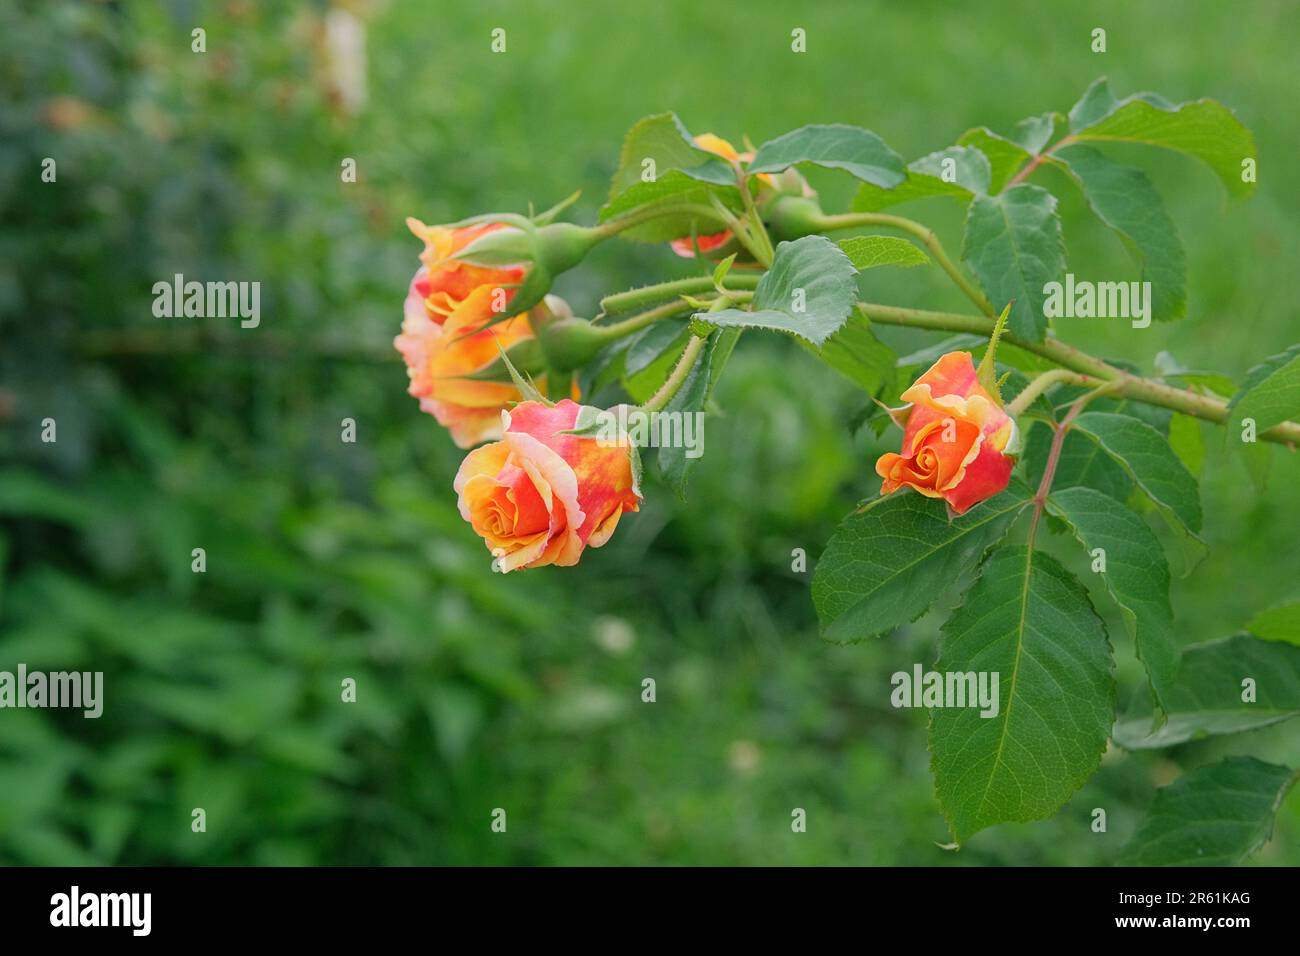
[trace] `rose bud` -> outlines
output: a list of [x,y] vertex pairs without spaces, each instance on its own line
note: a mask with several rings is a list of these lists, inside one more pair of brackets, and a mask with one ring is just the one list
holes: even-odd
[[585,547],[600,547],[611,537],[623,512],[638,511],[641,497],[635,481],[632,447],[604,442],[598,438],[564,433],[573,430],[583,406],[566,399],[552,406],[538,401],[526,401],[503,413],[504,432],[502,440],[475,449],[466,456],[454,481],[460,512],[484,540],[502,572],[547,565],[576,565]]
[[912,404],[906,418],[901,453],[884,453],[876,463],[876,472],[884,479],[881,494],[888,494],[906,485],[928,497],[944,499],[956,514],[962,514],[974,505],[1002,491],[1007,486],[1015,459],[1011,457],[1018,445],[1016,421],[1004,411],[999,400],[981,385],[969,351],[946,353],[900,396]]
[[421,258],[423,264],[410,283],[404,309],[402,331],[393,342],[407,364],[410,394],[420,399],[420,407],[448,428],[455,443],[464,449],[501,435],[500,410],[523,397],[510,381],[481,380],[470,377],[496,363],[504,349],[526,366],[523,354],[534,335],[525,314],[500,322],[500,308],[511,300],[523,271],[520,267],[489,268],[453,259],[456,252],[480,237],[502,228],[491,223],[456,229],[427,226],[412,218],[407,225],[427,244]]

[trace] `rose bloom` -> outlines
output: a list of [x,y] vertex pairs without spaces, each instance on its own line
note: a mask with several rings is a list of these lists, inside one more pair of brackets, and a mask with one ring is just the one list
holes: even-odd
[[463,461],[454,482],[461,514],[484,540],[502,572],[548,565],[576,565],[585,547],[600,547],[611,537],[623,512],[639,510],[640,496],[634,486],[630,448],[623,446],[604,446],[597,438],[560,434],[573,428],[582,406],[566,399],[551,407],[536,401],[523,402],[501,415],[504,426],[503,440],[472,450]]
[[1007,486],[1014,461],[1007,449],[1016,447],[1016,424],[979,382],[970,352],[951,352],[941,358],[900,396],[912,405],[904,430],[901,453],[886,453],[877,460],[876,471],[884,479],[881,491],[886,495],[906,485],[928,497],[945,499],[955,514],[961,514],[977,503],[997,494]]
[[[730,142],[711,133],[694,136],[694,145],[734,162],[747,162],[753,159],[753,152],[738,153]],[[695,241],[701,253],[707,253],[722,246],[732,239],[731,230],[724,230],[718,233],[696,236]],[[686,237],[670,241],[670,246],[675,253],[686,258],[695,258],[695,248],[690,237]],[[771,185],[772,177],[768,174],[760,174],[758,179]]]
[[425,244],[420,267],[409,286],[401,332],[393,342],[407,364],[410,394],[420,399],[420,409],[433,415],[450,433],[456,444],[464,449],[501,435],[501,410],[522,397],[513,384],[464,378],[497,361],[502,351],[533,335],[526,313],[485,328],[500,313],[493,310],[493,297],[500,288],[496,304],[508,303],[517,290],[504,287],[519,284],[527,269],[521,266],[487,268],[449,258],[478,237],[503,227],[494,223],[453,229],[428,225],[408,217],[407,225]]

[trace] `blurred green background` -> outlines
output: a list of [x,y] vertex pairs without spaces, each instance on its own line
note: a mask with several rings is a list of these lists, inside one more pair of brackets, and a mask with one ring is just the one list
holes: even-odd
[[[1300,766],[1300,736],[1291,725],[1150,754],[1109,753],[1096,777],[1050,821],[990,829],[952,853],[928,775],[924,713],[889,707],[889,673],[935,659],[935,615],[884,641],[843,648],[818,641],[806,574],[790,571],[794,547],[815,559],[840,517],[876,488],[874,436],[852,437],[846,424],[867,397],[785,341],[747,335],[730,364],[687,505],[652,480],[644,509],[578,567],[493,576],[485,548],[457,514],[451,484],[461,453],[405,392],[406,374],[391,344],[419,249],[402,220],[448,221],[485,210],[544,208],[581,186],[580,220],[596,215],[625,130],[641,115],[675,109],[691,130],[759,142],[806,122],[845,122],[873,128],[907,159],[944,146],[975,124],[1006,132],[1020,117],[1068,106],[1103,73],[1119,95],[1150,88],[1174,100],[1212,96],[1233,107],[1259,138],[1259,192],[1231,208],[1211,173],[1183,157],[1134,153],[1163,193],[1188,249],[1190,317],[1136,334],[1124,323],[1078,320],[1059,329],[1065,339],[1150,370],[1157,351],[1234,375],[1300,338],[1291,279],[1300,249],[1300,195],[1289,172],[1300,133],[1295,3],[997,3],[781,3],[379,2],[282,4],[243,2],[15,3],[0,7],[0,316],[0,668],[104,670],[105,712],[0,711],[0,862],[32,864],[1108,864],[1160,787],[1188,767],[1235,752]],[[1300,462],[1279,449],[1262,494],[1208,426],[1203,489],[1211,557],[1175,586],[1175,615],[1187,643],[1231,634],[1257,609],[1296,595]],[[154,319],[150,286],[179,272],[188,278],[261,281],[262,326],[245,331],[232,319]],[[606,292],[687,272],[665,248],[614,244],[559,286],[582,315]],[[1061,187],[1071,268],[1090,276],[1132,276],[1123,248]],[[869,277],[871,299],[965,311],[936,269]],[[1259,863],[1300,863],[1300,800],[1293,794]],[[960,209],[933,199],[908,209],[959,247]],[[1142,685],[1129,642],[1110,615],[1123,700]],[[850,182],[816,176],[828,210],[847,204]],[[901,354],[937,337],[885,330]],[[1092,807],[1107,808],[1109,833],[1090,832]],[[1108,53],[1091,53],[1090,30],[1108,29]],[[508,809],[508,833],[489,831],[494,807]],[[39,181],[42,158],[57,159],[57,184]],[[807,54],[790,53],[792,28],[807,30]],[[657,703],[640,703],[642,678],[657,679]],[[807,833],[790,832],[793,807],[808,810]],[[193,547],[206,548],[207,574],[190,572]],[[339,702],[344,677],[357,679],[357,703]],[[342,418],[357,420],[358,442],[340,442]],[[358,183],[340,182],[343,158],[357,160]],[[507,29],[507,53],[489,51],[494,27]],[[190,832],[193,807],[207,810],[207,833]],[[190,52],[193,28],[205,28],[207,53]],[[40,442],[44,418],[57,420],[57,443]]]

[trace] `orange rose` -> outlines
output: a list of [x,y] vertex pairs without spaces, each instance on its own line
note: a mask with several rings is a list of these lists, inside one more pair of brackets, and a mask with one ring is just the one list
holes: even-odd
[[[753,152],[738,153],[731,143],[711,133],[705,133],[694,137],[695,145],[733,162],[747,162],[753,159]],[[724,230],[718,233],[695,236],[695,242],[702,254],[718,249],[732,239],[731,230]],[[670,246],[675,253],[686,258],[695,258],[695,248],[690,237],[671,240]],[[759,174],[759,180],[771,185],[772,177],[767,174]]]
[[622,513],[639,510],[640,494],[634,482],[630,448],[604,445],[596,438],[561,434],[573,428],[582,406],[566,399],[553,406],[532,400],[501,413],[504,425],[503,439],[471,451],[464,460],[454,482],[461,514],[485,541],[502,572],[551,564],[568,566],[576,564],[586,546],[600,547],[612,536]]
[[512,384],[465,378],[498,360],[501,351],[533,336],[526,312],[486,328],[515,294],[527,268],[520,266],[488,268],[449,258],[482,235],[503,228],[495,223],[454,229],[427,225],[413,218],[406,221],[414,234],[425,242],[421,268],[412,279],[405,302],[402,332],[393,342],[407,363],[410,394],[420,399],[420,407],[448,428],[456,444],[464,449],[501,435],[500,410],[523,397]]
[[956,514],[962,514],[972,506],[1000,492],[1007,486],[1014,461],[1007,449],[1015,447],[1016,423],[979,382],[970,352],[951,352],[941,358],[901,395],[904,401],[912,403],[904,431],[901,454],[886,453],[877,460],[876,471],[883,479],[882,494],[888,494],[906,485],[929,497],[945,499]]

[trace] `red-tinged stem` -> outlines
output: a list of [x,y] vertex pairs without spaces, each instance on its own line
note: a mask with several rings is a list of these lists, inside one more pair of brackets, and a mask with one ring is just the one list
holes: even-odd
[[1023,182],[1044,163],[1052,159],[1055,151],[1076,141],[1076,137],[1072,135],[1067,135],[1049,149],[1033,157],[1031,161],[1018,171],[1006,185],[1004,191]]
[[1027,539],[1028,547],[1032,550],[1036,533],[1054,478],[1066,434],[1074,420],[1092,396],[1088,395],[1081,398],[1072,405],[1064,419],[1056,425],[1043,475],[1033,499],[1034,511]]

